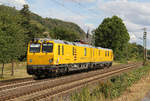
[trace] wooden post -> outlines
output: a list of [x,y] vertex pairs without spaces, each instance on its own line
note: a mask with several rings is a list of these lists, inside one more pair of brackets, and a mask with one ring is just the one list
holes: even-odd
[[15,75],[14,74],[14,61],[12,61],[12,69],[11,76]]
[[3,78],[4,68],[4,62],[2,65],[2,69],[1,78]]

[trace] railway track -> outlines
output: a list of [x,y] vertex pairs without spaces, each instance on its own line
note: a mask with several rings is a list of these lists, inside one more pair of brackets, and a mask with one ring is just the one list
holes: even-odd
[[32,77],[28,77],[26,78],[21,78],[9,80],[0,81],[0,87],[4,85],[9,85],[17,83],[24,82],[32,80]]
[[[21,78],[12,80],[0,81],[0,91],[7,89],[15,88],[21,86],[27,85],[30,84],[45,81],[43,80],[33,80],[33,78],[31,77],[27,77],[29,78]],[[123,66],[123,63],[122,65],[112,66],[112,68],[109,69],[113,69],[114,66],[116,69],[116,67],[119,68]],[[73,75],[77,75],[75,74],[70,74]],[[66,75],[64,76],[69,76],[67,75]]]
[[0,86],[0,101],[10,100],[13,101],[28,101],[45,100],[49,100],[56,97],[56,96],[60,96],[74,90],[82,87],[86,84],[88,84],[96,82],[107,78],[111,76],[119,73],[141,65],[141,63],[135,63],[133,64],[123,65],[108,69],[104,69],[95,71],[86,72],[79,74],[75,74],[58,78],[41,80],[35,81],[36,80],[24,82],[19,82],[15,84],[6,85]]

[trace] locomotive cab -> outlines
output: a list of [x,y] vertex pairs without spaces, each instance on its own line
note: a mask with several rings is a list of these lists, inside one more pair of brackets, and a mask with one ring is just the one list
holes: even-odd
[[[40,73],[43,70],[52,66],[54,58],[53,49],[54,45],[53,41],[45,41],[37,40],[35,41],[31,41],[28,45],[27,60],[27,72],[30,74],[35,74],[35,72],[39,73],[37,72],[39,71]],[[39,70],[37,71],[34,70]]]

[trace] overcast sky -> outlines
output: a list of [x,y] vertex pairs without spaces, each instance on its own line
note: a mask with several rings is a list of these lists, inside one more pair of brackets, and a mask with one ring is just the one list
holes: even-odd
[[148,43],[148,47],[150,50],[150,0],[0,0],[0,4],[6,4],[4,5],[14,6],[18,9],[21,9],[23,4],[28,4],[30,8],[31,11],[38,14],[43,17],[48,17],[55,18],[76,23],[77,24],[86,32],[89,27],[91,31],[92,30],[96,28],[97,28],[104,18],[109,17],[113,17],[111,16],[116,15],[122,18],[125,24],[126,25],[130,35],[130,42],[135,42],[139,44],[143,43],[140,37],[142,38],[143,37],[143,33],[142,28],[146,27],[148,32],[148,40],[147,45]]

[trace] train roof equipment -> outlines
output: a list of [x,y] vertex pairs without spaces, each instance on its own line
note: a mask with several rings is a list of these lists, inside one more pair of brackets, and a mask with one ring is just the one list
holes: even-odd
[[105,48],[92,46],[87,44],[84,44],[80,42],[71,42],[63,40],[56,39],[44,38],[35,38],[31,41],[42,41],[40,42],[49,41],[54,41],[56,43],[66,44],[71,45],[80,46],[85,47],[94,48],[106,50],[113,50],[111,49]]

